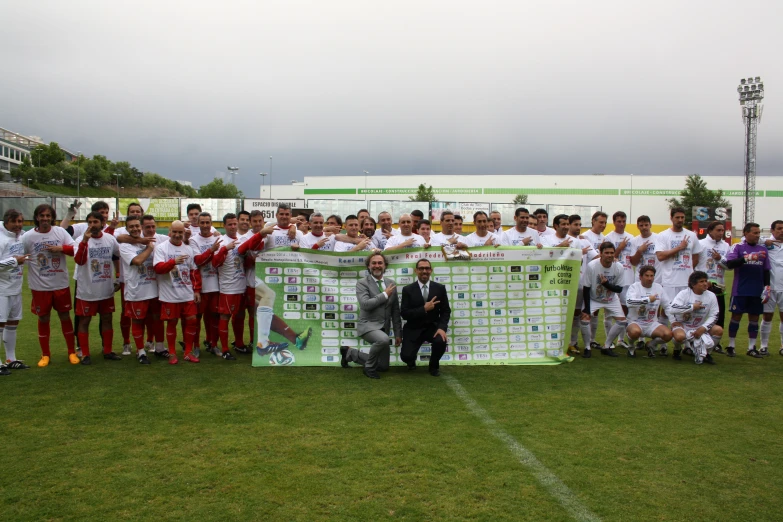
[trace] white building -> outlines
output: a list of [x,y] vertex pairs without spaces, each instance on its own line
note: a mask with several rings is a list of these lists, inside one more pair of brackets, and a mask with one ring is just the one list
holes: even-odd
[[[512,201],[517,194],[527,194],[529,203],[525,206],[531,210],[548,205],[550,218],[557,212],[569,213],[569,206],[590,207],[578,212],[589,227],[589,217],[586,213],[599,208],[610,215],[617,210],[624,210],[629,216],[628,223],[633,225],[638,215],[648,215],[656,228],[664,228],[670,224],[667,198],[678,197],[685,184],[687,176],[678,175],[668,176],[598,175],[434,175],[430,176],[408,175],[335,176],[305,177],[303,182],[271,186],[271,196],[276,199],[306,199],[308,208],[343,214],[339,209],[368,208],[373,215],[379,209],[398,207],[405,208],[409,197],[416,193],[418,185],[422,183],[432,187],[440,202],[487,204],[491,206],[503,204],[504,224],[510,224],[508,210],[513,208]],[[783,219],[783,177],[757,177],[755,219],[766,229],[774,219]],[[739,176],[702,176],[710,190],[722,189],[733,209],[734,227],[741,227],[743,213],[744,177]],[[270,186],[261,185],[261,198],[270,198]],[[340,206],[333,206],[329,201],[339,201]],[[468,204],[466,208],[478,208]]]

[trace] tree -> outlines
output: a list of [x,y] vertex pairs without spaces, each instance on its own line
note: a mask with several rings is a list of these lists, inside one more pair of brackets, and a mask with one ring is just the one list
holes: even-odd
[[438,201],[434,194],[432,186],[427,187],[423,184],[420,184],[415,195],[415,196],[408,197],[410,201],[433,202]]
[[237,188],[233,183],[225,183],[221,178],[217,178],[209,183],[200,187],[198,193],[200,197],[215,198],[240,198],[244,197],[243,192]]
[[526,194],[517,194],[514,198],[512,202],[512,204],[519,205],[524,205],[528,203],[528,195]]
[[670,210],[679,207],[685,208],[685,226],[690,229],[692,222],[692,207],[696,206],[711,207],[730,207],[730,202],[723,198],[723,192],[721,189],[714,191],[707,188],[707,184],[700,175],[694,174],[687,177],[685,189],[681,191],[680,198],[668,198],[667,200]]

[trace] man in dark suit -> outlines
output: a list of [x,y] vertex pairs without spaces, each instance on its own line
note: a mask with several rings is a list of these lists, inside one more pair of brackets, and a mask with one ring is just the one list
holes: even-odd
[[345,368],[349,368],[349,361],[364,365],[364,373],[368,378],[379,379],[378,371],[388,371],[390,360],[390,326],[393,327],[396,346],[401,345],[401,324],[398,294],[393,280],[383,277],[388,263],[384,255],[377,253],[369,256],[365,261],[369,274],[357,282],[356,293],[360,309],[357,332],[363,339],[372,344],[368,355],[355,348],[341,347],[341,365]]
[[403,339],[400,357],[408,366],[410,370],[415,369],[415,364],[419,349],[423,343],[429,341],[431,345],[431,354],[429,362],[429,371],[432,376],[439,376],[439,361],[445,352],[448,342],[446,333],[451,312],[446,289],[443,285],[430,280],[432,268],[428,259],[421,259],[416,263],[417,281],[404,287],[402,295],[401,315],[407,321],[403,329]]

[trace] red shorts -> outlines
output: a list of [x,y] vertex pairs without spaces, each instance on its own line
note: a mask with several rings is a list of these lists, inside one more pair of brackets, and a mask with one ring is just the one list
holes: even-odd
[[249,310],[255,308],[255,304],[256,296],[255,291],[257,290],[253,287],[247,287],[246,292],[246,306]]
[[70,287],[52,291],[43,291],[31,290],[32,295],[31,312],[38,316],[42,316],[50,314],[52,307],[58,312],[66,312],[72,310]]
[[219,292],[210,292],[206,293],[200,293],[201,300],[198,306],[198,313],[202,314],[207,313],[218,313]]
[[107,314],[115,312],[115,306],[114,297],[113,297],[98,301],[87,301],[77,298],[75,308],[75,315],[82,316],[94,316],[98,314]]
[[142,320],[147,318],[147,314],[151,314],[153,316],[160,314],[160,302],[158,298],[152,298],[147,300],[137,301],[125,301],[124,315],[133,319]]
[[234,315],[244,311],[246,307],[244,301],[246,294],[227,294],[219,293],[219,299],[218,312],[223,315]]
[[198,314],[198,308],[194,301],[190,301],[181,303],[170,303],[161,301],[160,304],[161,309],[160,314],[161,320],[172,320],[181,318],[194,317]]

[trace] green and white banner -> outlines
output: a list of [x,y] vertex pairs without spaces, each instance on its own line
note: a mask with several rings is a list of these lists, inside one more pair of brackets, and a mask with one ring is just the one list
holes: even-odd
[[[462,365],[557,364],[570,359],[565,354],[570,333],[580,270],[581,251],[576,249],[519,247],[483,247],[471,249],[471,260],[446,260],[439,249],[412,249],[385,255],[390,263],[385,275],[396,281],[400,296],[402,287],[415,282],[415,262],[426,257],[433,265],[432,279],[447,286],[451,313],[448,350],[441,360],[443,365]],[[261,355],[254,349],[253,366],[340,366],[340,346],[357,347],[367,352],[370,346],[355,333],[360,313],[355,288],[357,281],[367,274],[365,266],[366,253],[340,253],[282,248],[265,252],[257,258],[256,273],[258,283],[257,296],[273,305],[275,318],[272,322],[270,336],[271,342],[288,343],[288,347],[276,354]],[[430,351],[426,343],[419,352],[419,360],[426,364]],[[392,345],[391,364],[403,365],[398,358],[399,349]],[[306,344],[300,342],[312,328]],[[256,336],[260,332],[257,317]],[[301,336],[298,344],[294,336]]]

